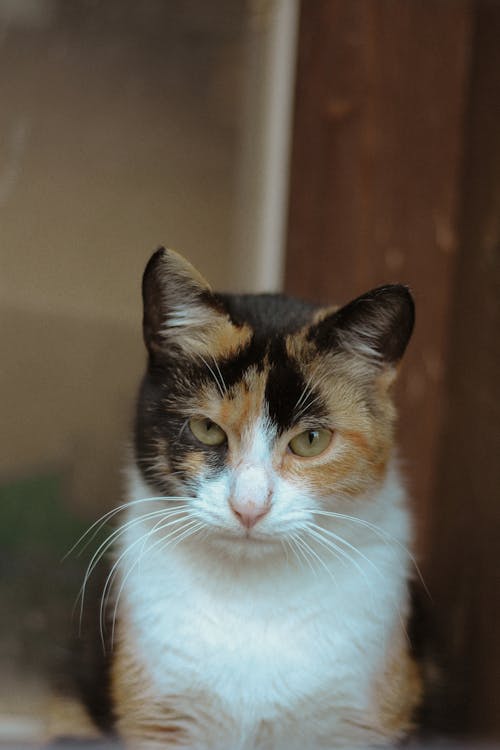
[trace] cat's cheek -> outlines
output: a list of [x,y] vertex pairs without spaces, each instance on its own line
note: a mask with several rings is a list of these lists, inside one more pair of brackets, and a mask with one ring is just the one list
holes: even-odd
[[179,461],[176,468],[192,481],[200,478],[207,469],[205,457],[202,451],[190,451]]
[[281,535],[300,530],[305,522],[311,521],[311,514],[318,504],[303,478],[296,479],[280,476],[275,479],[275,489],[271,509],[265,520],[266,530],[277,535]]
[[285,457],[281,469],[283,478],[296,488],[310,491],[311,495],[318,498],[337,494],[350,497],[355,497],[380,484],[386,474],[391,451],[391,445],[385,441],[372,442],[363,434],[346,432],[335,435],[333,444],[324,455],[312,459],[298,458],[290,454]]
[[228,528],[232,528],[236,525],[234,517],[231,512],[229,503],[230,487],[230,476],[228,471],[225,471],[215,478],[211,477],[206,473],[198,480],[198,485],[195,499],[193,501],[193,512],[203,521],[207,524],[207,528],[225,530]]

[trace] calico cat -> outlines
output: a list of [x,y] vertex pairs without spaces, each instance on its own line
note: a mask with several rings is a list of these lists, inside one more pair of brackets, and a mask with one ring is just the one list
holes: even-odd
[[394,746],[410,732],[421,693],[421,679],[408,642],[411,521],[394,454],[391,387],[414,325],[414,304],[406,287],[392,284],[367,293],[341,308],[315,306],[280,295],[234,295],[214,293],[191,264],[171,250],[160,249],[151,257],[143,277],[144,336],[149,358],[138,400],[133,461],[130,468],[126,518],[117,537],[112,628],[111,694],[117,731],[128,747],[146,749],[187,747],[198,750],[316,750]]

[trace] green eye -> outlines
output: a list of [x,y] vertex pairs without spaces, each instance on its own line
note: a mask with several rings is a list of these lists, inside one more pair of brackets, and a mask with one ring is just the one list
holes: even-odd
[[303,457],[312,457],[317,456],[324,452],[330,444],[332,436],[332,431],[325,429],[310,429],[302,432],[294,437],[288,444],[291,451],[296,455]]
[[203,444],[211,446],[217,446],[223,444],[227,438],[226,434],[219,425],[207,418],[201,417],[192,417],[189,422],[189,426],[194,436]]

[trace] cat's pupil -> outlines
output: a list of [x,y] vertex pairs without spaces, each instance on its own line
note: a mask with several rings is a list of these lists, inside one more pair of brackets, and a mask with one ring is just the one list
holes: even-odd
[[319,432],[316,430],[310,430],[308,434],[309,444],[311,445],[317,440],[319,436]]

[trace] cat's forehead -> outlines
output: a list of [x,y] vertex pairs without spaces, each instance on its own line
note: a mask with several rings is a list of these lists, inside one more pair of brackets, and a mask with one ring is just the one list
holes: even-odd
[[[204,358],[201,365],[202,376],[207,386],[205,407],[223,424],[230,426],[240,432],[248,425],[265,417],[280,433],[289,429],[297,419],[301,406],[309,392],[313,392],[315,384],[310,376],[311,363],[300,359],[300,334],[264,337],[254,332],[238,349],[218,357],[214,355],[209,361]],[[325,404],[319,395],[315,393],[315,403],[310,404],[312,415],[318,419],[326,414]]]

